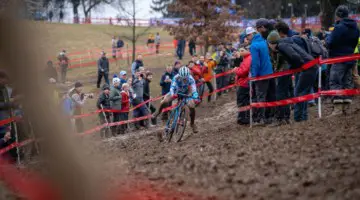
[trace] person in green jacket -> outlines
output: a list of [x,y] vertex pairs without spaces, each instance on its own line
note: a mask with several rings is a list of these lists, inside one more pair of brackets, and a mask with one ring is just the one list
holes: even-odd
[[[114,110],[120,111],[121,110],[122,96],[121,97],[120,79],[116,77],[117,78],[113,78],[113,87],[111,88],[110,95],[110,101],[111,109]],[[119,112],[114,112],[113,115],[113,122],[115,123],[120,121],[121,117],[121,113]],[[113,126],[112,128],[112,132],[113,136],[120,134],[120,126]]]

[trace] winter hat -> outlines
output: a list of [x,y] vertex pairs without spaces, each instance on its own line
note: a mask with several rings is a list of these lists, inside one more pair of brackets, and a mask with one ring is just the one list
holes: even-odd
[[280,36],[278,32],[276,31],[271,31],[267,38],[268,43],[273,44],[279,43],[277,42],[280,40]]
[[104,84],[102,87],[102,90],[110,90],[110,86],[108,84]]
[[83,87],[83,84],[79,82],[76,82],[74,87],[76,88]]
[[349,15],[349,9],[348,7],[344,5],[340,5],[340,7],[339,5],[335,11],[335,15],[338,17],[344,19],[342,18],[347,18]]
[[252,27],[247,27],[245,31],[245,34],[248,35],[255,33],[257,31]]
[[256,23],[256,28],[265,27],[267,27],[269,23],[269,21],[268,20],[264,18],[261,18],[257,20]]
[[121,82],[119,78],[115,77],[117,78],[113,78],[112,80],[113,84],[120,83]]
[[122,76],[127,75],[126,71],[120,71],[120,76]]

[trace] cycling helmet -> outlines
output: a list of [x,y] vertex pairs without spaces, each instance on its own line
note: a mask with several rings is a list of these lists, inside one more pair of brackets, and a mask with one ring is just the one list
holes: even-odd
[[184,66],[182,66],[179,71],[179,76],[183,78],[185,78],[189,76],[190,75],[190,71],[188,67]]

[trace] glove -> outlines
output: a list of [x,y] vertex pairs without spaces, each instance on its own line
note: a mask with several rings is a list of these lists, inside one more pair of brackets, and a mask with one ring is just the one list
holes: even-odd
[[193,100],[194,99],[198,99],[199,97],[198,93],[196,92],[195,91],[192,95]]
[[177,94],[173,94],[172,97],[173,99],[177,99],[178,97],[178,95]]

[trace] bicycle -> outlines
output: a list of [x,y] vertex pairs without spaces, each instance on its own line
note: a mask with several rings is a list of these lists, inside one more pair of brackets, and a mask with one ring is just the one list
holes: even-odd
[[178,98],[178,105],[173,109],[167,122],[165,128],[164,134],[167,141],[170,143],[174,135],[176,137],[175,140],[177,142],[181,141],[182,138],[186,128],[188,118],[187,117],[187,103],[190,97],[191,98],[193,97],[192,96],[178,93],[180,94],[177,94]]

